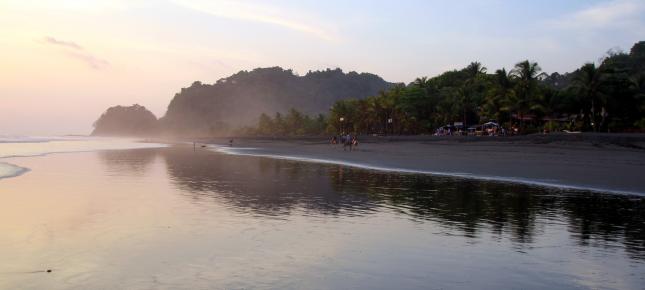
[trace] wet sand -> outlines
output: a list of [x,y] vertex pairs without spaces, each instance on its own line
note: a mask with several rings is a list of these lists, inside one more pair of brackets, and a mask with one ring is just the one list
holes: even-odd
[[397,171],[420,172],[461,177],[526,183],[544,186],[551,186],[630,194],[645,195],[645,151],[640,135],[634,138],[629,135],[608,135],[611,137],[585,136],[564,136],[496,138],[481,137],[477,139],[469,138],[367,138],[352,152],[344,151],[342,145],[331,145],[321,138],[293,139],[236,139],[233,148],[228,149],[225,140],[210,140],[210,143],[221,146],[229,153],[244,154],[342,164],[366,168]]
[[[20,176],[0,180],[0,258],[0,289],[425,289],[429,287],[439,289],[638,289],[645,279],[644,198],[569,190],[556,190],[508,183],[482,182],[424,175],[387,173],[327,164],[219,154],[206,148],[181,145],[172,147],[58,154],[10,159],[6,161],[32,170]],[[340,156],[362,156],[370,151],[346,152],[320,145],[300,146],[300,150],[324,150]],[[278,149],[287,150],[293,143],[287,143]],[[365,151],[370,147],[385,144],[366,144]]]

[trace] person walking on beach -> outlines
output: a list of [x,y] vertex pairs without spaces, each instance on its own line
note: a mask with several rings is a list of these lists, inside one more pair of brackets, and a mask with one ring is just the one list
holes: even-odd
[[346,151],[346,147],[350,146],[349,147],[349,151],[352,151],[352,136],[348,133],[347,135],[343,136],[343,150]]

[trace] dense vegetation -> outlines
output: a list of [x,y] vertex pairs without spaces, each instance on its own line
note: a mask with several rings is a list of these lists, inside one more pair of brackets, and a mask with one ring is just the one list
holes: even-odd
[[421,77],[406,85],[388,83],[376,75],[352,72],[345,74],[340,69],[310,72],[302,77],[278,67],[242,71],[211,85],[196,82],[176,95],[169,105],[166,115],[157,121],[154,115],[140,106],[110,108],[95,124],[94,135],[146,135],[160,133],[178,136],[243,134],[254,135],[292,136],[347,132],[359,134],[432,134],[438,127],[460,123],[466,128],[490,121],[497,122],[507,129],[515,128],[520,133],[563,130],[609,132],[645,131],[645,40],[635,44],[628,53],[612,51],[598,64],[587,63],[571,73],[544,73],[536,62],[527,60],[519,62],[509,71],[498,69],[491,73],[480,62],[474,62],[462,69],[449,71],[431,78]]
[[98,136],[143,136],[157,134],[157,119],[154,114],[142,106],[136,104],[128,107],[122,106],[117,106],[111,107],[104,113],[100,117],[94,124],[94,129],[91,135]]
[[[639,42],[627,53],[610,51],[600,64],[586,63],[573,72],[564,74],[553,73],[549,75],[542,72],[539,64],[527,60],[517,63],[512,70],[499,69],[491,73],[477,61],[462,69],[449,71],[432,78],[422,77],[407,85],[397,85],[368,98],[338,100],[330,109],[324,126],[293,109],[286,119],[299,121],[284,122],[279,114],[273,119],[263,114],[257,129],[245,129],[246,133],[267,135],[296,135],[316,132],[314,128],[321,129],[316,133],[323,133],[322,127],[329,133],[351,131],[360,134],[384,133],[405,134],[433,133],[435,129],[441,126],[458,122],[471,126],[494,120],[507,128],[516,127],[520,133],[529,133],[544,129],[551,130],[571,130],[611,132],[645,130],[645,42]],[[317,122],[323,122],[325,117],[317,117]]]
[[261,113],[287,112],[291,107],[308,114],[313,115],[326,112],[335,101],[348,98],[361,99],[392,87],[392,84],[373,74],[352,72],[343,73],[340,69],[308,72],[305,76],[298,76],[290,70],[285,70],[279,67],[253,69],[252,71],[241,71],[229,77],[218,80],[215,84],[204,84],[196,82],[176,95],[169,105],[166,115],[159,120],[165,133],[176,135],[211,135],[226,134],[235,129],[255,123]]
[[328,130],[328,124],[327,120],[323,114],[320,114],[315,117],[311,117],[293,108],[284,115],[278,112],[272,117],[264,113],[260,115],[258,123],[256,127],[244,127],[235,132],[240,135],[280,136],[291,136],[314,135],[322,134]]

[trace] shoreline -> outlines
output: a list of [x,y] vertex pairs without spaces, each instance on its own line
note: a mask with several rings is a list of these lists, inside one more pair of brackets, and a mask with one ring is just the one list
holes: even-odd
[[0,161],[0,179],[11,178],[20,176],[30,171],[31,169],[19,166],[8,162]]
[[39,140],[13,140],[10,142],[0,142],[0,180],[5,179],[18,177],[31,171],[30,168],[15,164],[22,158],[28,158],[41,157],[53,154],[61,154],[91,152],[99,151],[122,150],[168,147],[172,142],[160,143],[145,142],[145,140],[137,141],[131,138],[111,138],[97,139],[93,137],[70,140],[59,139],[56,137],[50,137]]
[[546,144],[514,140],[502,141],[488,140],[484,142],[443,139],[427,140],[406,140],[371,142],[362,142],[355,152],[343,151],[342,146],[327,144],[325,140],[308,138],[300,139],[262,139],[243,138],[236,141],[233,147],[226,145],[225,140],[211,140],[206,143],[214,146],[215,151],[227,154],[291,160],[295,161],[333,164],[361,168],[371,170],[450,177],[525,184],[535,186],[618,194],[645,196],[645,179],[640,176],[645,170],[645,150],[639,149],[639,144],[635,146],[626,146],[622,144],[578,142],[558,140]]
[[[430,171],[420,170],[414,170],[403,168],[385,167],[349,162],[345,162],[338,160],[331,160],[302,157],[280,155],[247,153],[243,152],[235,152],[235,150],[226,150],[229,148],[223,147],[215,147],[216,152],[232,155],[258,157],[268,158],[301,162],[307,162],[325,164],[338,165],[368,170],[406,174],[416,174],[455,178],[456,179],[470,179],[484,181],[521,184],[540,187],[568,190],[573,190],[588,191],[600,193],[607,193],[627,195],[645,196],[643,192],[617,190],[608,188],[602,188],[588,187],[555,183],[550,183],[546,181],[533,180],[520,178],[497,176],[476,175],[467,173]],[[249,149],[245,147],[243,150]]]
[[[217,151],[228,154],[340,165],[379,171],[430,175],[466,179],[524,184],[534,186],[630,195],[645,196],[645,179],[641,176],[645,169],[645,141],[645,135],[608,135],[598,134],[590,136],[586,134],[571,136],[553,135],[507,137],[433,136],[420,136],[360,137],[361,143],[355,152],[343,151],[342,145],[329,145],[325,137],[259,138],[235,138],[234,147],[227,146],[229,138],[157,140],[151,141],[163,147],[175,144],[208,144]],[[6,164],[24,169],[17,174],[11,174],[2,178],[17,177],[30,170],[13,164]],[[21,156],[28,157],[58,153],[84,152],[72,150]],[[120,150],[137,149],[131,148],[96,148],[86,151]],[[7,156],[1,159],[12,159],[19,156]]]

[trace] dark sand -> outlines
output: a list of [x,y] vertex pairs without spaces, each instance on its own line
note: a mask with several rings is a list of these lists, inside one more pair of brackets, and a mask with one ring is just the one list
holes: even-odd
[[[637,134],[552,134],[515,137],[432,137],[363,137],[356,151],[344,151],[341,145],[331,145],[323,138],[293,138],[289,139],[261,138],[236,138],[231,153],[273,156],[280,158],[309,159],[313,161],[340,163],[377,169],[433,173],[505,181],[513,181],[540,185],[577,188],[611,192],[645,195],[645,136]],[[227,146],[227,140],[210,140],[209,143]]]

